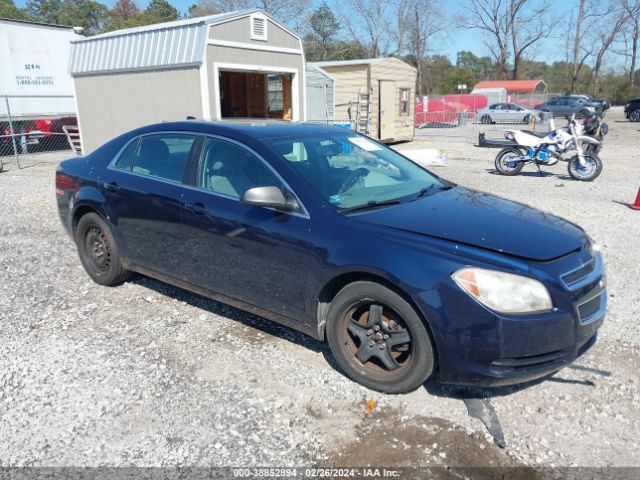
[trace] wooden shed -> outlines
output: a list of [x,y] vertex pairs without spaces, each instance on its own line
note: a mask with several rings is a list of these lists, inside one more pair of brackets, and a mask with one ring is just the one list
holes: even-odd
[[414,136],[415,89],[417,72],[414,67],[396,58],[379,58],[343,61],[318,62],[313,64],[323,69],[335,79],[335,123],[350,122],[354,129],[385,142],[412,140]]
[[305,65],[301,38],[259,9],[244,10],[115,31],[72,42],[70,72],[74,81],[83,151],[89,153],[110,138],[139,126],[162,121],[182,120],[189,116],[207,120],[219,120],[229,118],[264,118],[297,121],[305,120]]

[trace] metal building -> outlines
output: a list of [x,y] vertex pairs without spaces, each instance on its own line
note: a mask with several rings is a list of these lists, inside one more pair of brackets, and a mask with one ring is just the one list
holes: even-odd
[[74,81],[84,153],[90,152],[110,138],[141,125],[163,121],[184,119],[188,116],[209,120],[229,118],[269,118],[296,121],[305,120],[305,78],[304,59],[301,38],[257,8],[116,31],[73,42],[69,69]]
[[307,121],[319,123],[333,123],[335,120],[335,81],[334,77],[330,75],[319,67],[311,64],[307,64],[306,69],[306,111]]
[[349,122],[356,130],[386,142],[413,140],[414,133],[415,91],[417,72],[415,68],[396,58],[377,58],[345,61],[318,62],[311,65],[319,67],[335,78],[335,97],[336,123]]

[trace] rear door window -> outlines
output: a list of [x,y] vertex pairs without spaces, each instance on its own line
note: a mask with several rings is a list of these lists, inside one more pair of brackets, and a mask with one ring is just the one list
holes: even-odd
[[139,146],[134,157],[132,171],[139,174],[148,175],[177,182],[181,182],[183,178],[184,170],[196,137],[193,135],[168,133],[166,134],[148,135],[141,138]]
[[139,137],[129,143],[121,153],[115,163],[115,168],[122,170],[130,170],[134,155],[136,151],[139,141]]

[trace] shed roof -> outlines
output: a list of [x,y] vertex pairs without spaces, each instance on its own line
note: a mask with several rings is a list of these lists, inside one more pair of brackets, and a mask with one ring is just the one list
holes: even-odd
[[351,60],[333,61],[329,61],[313,62],[312,65],[317,66],[321,68],[328,67],[335,67],[357,65],[370,65],[375,63],[390,62],[399,62],[404,64],[415,70],[415,67],[408,64],[402,60],[395,57],[383,57],[381,58],[377,58],[357,59]]
[[335,77],[324,70],[316,64],[314,63],[307,63],[306,66],[307,71],[314,71],[318,73],[333,82],[335,82]]
[[474,90],[492,88],[504,88],[509,93],[532,93],[538,91],[540,86],[542,86],[542,90],[546,90],[546,83],[542,80],[489,80],[487,81],[482,81],[475,85]]
[[72,76],[88,75],[102,72],[109,73],[128,71],[142,71],[171,68],[196,67],[202,64],[209,25],[222,23],[258,13],[265,15],[273,22],[286,29],[267,14],[258,8],[254,8],[213,15],[137,27],[110,32],[71,42],[69,71]]
[[309,63],[312,65],[320,67],[325,67],[353,65],[359,65],[368,64],[385,60],[382,58],[372,58],[368,59],[357,59],[353,60],[333,61],[325,61]]

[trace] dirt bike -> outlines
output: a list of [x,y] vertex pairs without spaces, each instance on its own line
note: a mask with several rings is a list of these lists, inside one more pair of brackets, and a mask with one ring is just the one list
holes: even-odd
[[513,142],[513,146],[508,146],[500,151],[495,158],[495,167],[500,174],[511,176],[518,175],[526,163],[534,163],[541,174],[540,166],[551,166],[556,164],[560,161],[568,161],[568,172],[571,177],[580,181],[594,181],[600,174],[603,167],[602,162],[596,153],[599,149],[600,141],[584,133],[584,126],[578,123],[573,115],[566,126],[546,134],[539,134],[516,130],[506,130],[504,135],[506,140]]

